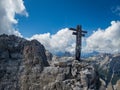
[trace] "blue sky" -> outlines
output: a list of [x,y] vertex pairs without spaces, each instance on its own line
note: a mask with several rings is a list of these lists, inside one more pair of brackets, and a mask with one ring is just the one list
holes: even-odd
[[120,6],[120,0],[24,0],[24,2],[26,9],[29,14],[29,17],[15,16],[19,19],[19,23],[17,27],[24,37],[30,37],[35,34],[37,33],[38,34],[50,32],[52,34],[56,33],[59,30],[68,27],[76,27],[76,25],[81,24],[83,28],[84,29],[88,31],[88,36],[93,32],[91,31],[96,30],[99,28],[103,28],[101,29],[107,28],[110,24],[111,21],[115,20],[120,20],[120,16],[116,14],[118,13],[113,11],[118,7],[116,6]]

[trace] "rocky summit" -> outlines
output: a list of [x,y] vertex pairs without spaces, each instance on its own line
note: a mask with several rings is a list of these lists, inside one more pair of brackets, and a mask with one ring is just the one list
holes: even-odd
[[[80,62],[71,57],[59,57],[52,55],[49,51],[45,50],[44,46],[39,42],[36,40],[29,41],[25,39],[11,35],[6,35],[4,34],[0,36],[0,90],[108,90],[112,90],[111,87],[107,87],[107,89],[106,88],[104,80],[102,80],[99,76],[99,74],[95,67],[87,61],[83,60]],[[117,83],[117,88],[119,88],[119,80]]]
[[36,40],[28,41],[22,38],[17,37],[13,35],[11,35],[9,36],[4,34],[0,36],[0,90],[37,90],[36,84],[38,83],[38,78],[40,78],[40,75],[44,68],[44,67],[49,66],[48,61],[47,63],[47,58],[45,54],[45,50],[44,46],[37,41]]

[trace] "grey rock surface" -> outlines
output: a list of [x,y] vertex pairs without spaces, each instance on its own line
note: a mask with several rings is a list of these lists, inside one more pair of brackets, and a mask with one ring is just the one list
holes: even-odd
[[[0,90],[98,90],[101,88],[99,87],[104,88],[105,87],[100,85],[102,85],[100,80],[99,75],[95,68],[87,62],[86,61],[82,61],[80,62],[76,60],[75,61],[73,57],[62,57],[52,56],[52,54],[45,50],[44,46],[36,40],[29,41],[22,38],[17,37],[13,35],[0,35]],[[50,66],[49,64],[50,62]]]
[[17,37],[13,35],[7,36],[9,35],[2,34],[4,35],[0,35],[0,90],[37,90],[38,86],[36,84],[38,83],[38,79],[40,75],[40,74],[43,70],[43,68],[49,65],[47,61],[47,58],[45,54],[45,50],[44,46],[37,41],[36,40],[28,41],[22,38]]
[[113,87],[114,89],[114,86],[120,78],[120,53],[115,53],[117,54],[99,54],[99,55],[88,58],[87,57],[87,61],[88,61],[92,64],[96,66],[96,67],[99,72],[100,77],[105,81],[106,85],[106,87]]
[[120,80],[118,80],[114,88],[116,89],[114,90],[120,90]]
[[[41,75],[41,80],[43,85],[41,85],[43,89],[44,90],[89,90],[87,89],[92,90],[97,90],[99,89],[99,85],[96,85],[100,83],[99,77],[96,72],[93,66],[89,65],[87,64],[89,63],[83,62],[85,61],[80,62],[76,60],[72,60],[72,61],[70,60],[71,63],[67,65],[64,65],[62,64],[67,62],[69,61],[67,59],[66,62],[65,62],[66,61],[62,59],[64,58],[61,58],[62,62],[62,63],[60,62],[56,62],[59,63],[56,67],[56,65],[54,66],[46,67],[43,71]],[[44,80],[42,79],[43,77],[44,79]]]

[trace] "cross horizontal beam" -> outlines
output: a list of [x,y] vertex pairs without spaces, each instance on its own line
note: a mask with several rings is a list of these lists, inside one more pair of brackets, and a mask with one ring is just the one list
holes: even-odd
[[71,34],[76,35],[77,35],[77,32],[74,32]]
[[75,31],[77,30],[73,28],[69,28],[69,30],[71,30]]

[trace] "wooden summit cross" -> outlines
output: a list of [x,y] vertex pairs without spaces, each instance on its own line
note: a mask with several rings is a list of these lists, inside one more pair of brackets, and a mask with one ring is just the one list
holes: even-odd
[[76,35],[76,44],[75,55],[75,59],[79,61],[81,60],[81,48],[82,36],[84,37],[86,35],[84,34],[88,32],[86,31],[82,31],[82,27],[79,25],[77,25],[76,29],[72,28],[69,28],[69,30],[73,30],[73,32],[74,30],[73,35]]

